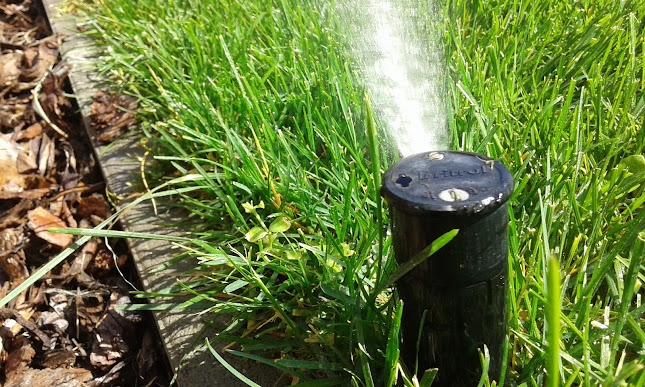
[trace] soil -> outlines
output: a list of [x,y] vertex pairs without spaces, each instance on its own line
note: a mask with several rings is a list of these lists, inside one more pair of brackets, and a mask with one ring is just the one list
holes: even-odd
[[[75,236],[47,231],[53,227],[92,228],[112,215],[105,185],[84,128],[67,79],[68,65],[59,59],[58,49],[65,36],[51,33],[41,3],[36,0],[0,0],[0,298],[4,297],[40,268],[73,244]],[[130,386],[168,386],[172,376],[152,315],[148,313],[124,311],[117,306],[132,304],[130,283],[138,284],[138,279],[126,246],[122,240],[93,239],[0,309],[0,386],[92,386],[107,385]],[[97,127],[104,133],[102,141],[108,142],[123,131],[136,120],[131,113],[124,114],[117,106],[125,106],[130,111],[137,109],[135,103],[103,93],[97,96],[93,113]]]

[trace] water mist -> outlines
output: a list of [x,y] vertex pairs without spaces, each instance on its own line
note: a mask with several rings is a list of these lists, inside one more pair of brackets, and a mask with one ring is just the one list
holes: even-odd
[[437,38],[439,33],[439,14],[433,2],[421,0],[414,1],[410,0],[338,0],[336,9],[343,35],[351,50],[351,55],[362,84],[370,94],[372,106],[380,127],[388,134],[384,137],[393,140],[402,157],[429,150],[448,149],[449,138],[445,112],[444,83],[444,58]]
[[439,42],[439,12],[430,0],[338,0],[337,15],[362,85],[367,89],[379,127],[386,133],[381,140],[392,140],[403,158],[389,169],[383,177],[381,193],[389,205],[394,255],[399,265],[406,265],[438,238],[451,230],[459,230],[455,238],[431,257],[418,264],[414,270],[397,280],[396,287],[403,304],[402,335],[402,358],[408,367],[418,366],[421,373],[430,368],[439,368],[434,386],[472,386],[477,384],[481,376],[479,353],[486,347],[490,356],[489,377],[498,381],[502,376],[504,342],[507,330],[505,310],[508,263],[508,202],[514,186],[512,175],[501,162],[479,154],[447,151],[450,138],[446,121],[444,60]]

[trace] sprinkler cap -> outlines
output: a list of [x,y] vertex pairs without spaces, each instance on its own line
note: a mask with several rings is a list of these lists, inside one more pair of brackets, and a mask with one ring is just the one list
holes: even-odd
[[485,156],[473,153],[449,151],[434,151],[409,156],[399,161],[385,173],[381,192],[390,205],[401,211],[414,215],[432,214],[439,217],[484,216],[496,210],[510,198],[513,190],[513,178],[507,168],[500,162]]

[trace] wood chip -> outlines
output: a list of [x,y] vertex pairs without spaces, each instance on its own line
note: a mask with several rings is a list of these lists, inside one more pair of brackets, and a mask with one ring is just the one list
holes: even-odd
[[64,368],[50,369],[51,368],[39,369],[27,368],[19,377],[7,381],[4,387],[22,387],[26,386],[35,387],[85,387],[87,383],[93,379],[92,373],[86,369],[68,369]]
[[16,162],[17,171],[22,174],[28,174],[38,169],[38,166],[34,160],[27,154],[21,151],[18,155]]
[[41,121],[31,125],[17,134],[16,141],[25,141],[33,139],[41,135],[44,127],[43,123],[45,122]]
[[0,191],[0,199],[27,199],[34,200],[39,199],[46,195],[50,192],[50,188],[43,188],[41,189],[37,189],[18,191]]
[[28,225],[36,234],[39,237],[50,243],[60,247],[65,247],[72,243],[73,237],[72,235],[48,232],[47,229],[56,227],[61,228],[65,228],[66,224],[60,219],[41,207],[38,207],[33,210],[29,211],[27,215],[28,221]]

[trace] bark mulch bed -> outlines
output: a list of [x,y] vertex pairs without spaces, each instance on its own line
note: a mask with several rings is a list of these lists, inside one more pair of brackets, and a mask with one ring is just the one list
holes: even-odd
[[[111,215],[104,182],[97,164],[66,80],[69,66],[58,58],[58,49],[65,36],[51,33],[40,2],[30,0],[14,1],[0,0],[0,299],[73,242],[75,237],[47,232],[50,227],[72,227],[91,228]],[[137,281],[124,241],[95,238],[0,310],[0,386],[33,386],[168,385],[171,377],[151,314],[120,311],[116,306],[131,303],[129,282]],[[95,110],[98,125],[103,129],[107,140],[133,119],[114,107],[120,101],[101,95]]]

